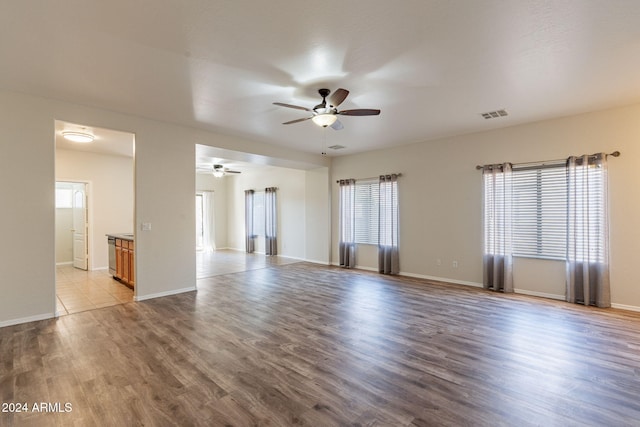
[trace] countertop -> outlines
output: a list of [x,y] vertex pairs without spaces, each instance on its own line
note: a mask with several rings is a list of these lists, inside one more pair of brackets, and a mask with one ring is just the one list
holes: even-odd
[[119,239],[131,241],[134,241],[134,235],[131,233],[109,233],[111,234],[106,234],[107,237],[113,237]]

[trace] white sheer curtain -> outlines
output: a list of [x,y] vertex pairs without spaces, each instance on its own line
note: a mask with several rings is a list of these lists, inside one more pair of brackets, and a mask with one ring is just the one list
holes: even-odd
[[253,221],[253,212],[254,208],[253,203],[254,190],[245,190],[245,244],[247,253],[252,253],[255,251],[255,247]]
[[277,210],[276,187],[265,188],[265,255],[277,255]]
[[593,156],[570,157],[567,162],[568,192],[566,288],[566,301],[601,307],[610,307],[608,220],[608,178],[606,154],[601,153]]
[[212,252],[216,249],[215,242],[215,230],[214,207],[214,193],[211,191],[202,191],[203,203],[203,216],[202,220],[203,224],[203,245],[202,250],[205,252]]
[[513,292],[513,278],[512,203],[512,166],[508,163],[500,165],[488,165],[483,167],[483,191],[484,207],[483,218],[484,222],[483,281],[484,288],[507,293]]
[[339,260],[340,266],[347,268],[353,268],[356,266],[355,253],[355,179],[339,180],[340,189],[339,194]]
[[378,268],[380,273],[387,274],[399,274],[399,251],[398,247],[399,227],[397,181],[398,176],[397,174],[379,176],[379,202],[378,255]]

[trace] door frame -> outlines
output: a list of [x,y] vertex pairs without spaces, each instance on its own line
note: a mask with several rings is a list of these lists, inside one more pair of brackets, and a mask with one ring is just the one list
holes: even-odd
[[56,179],[54,184],[61,183],[84,184],[85,188],[87,223],[87,271],[93,271],[93,259],[91,247],[93,240],[93,218],[92,211],[93,213],[92,200],[92,181],[73,179]]

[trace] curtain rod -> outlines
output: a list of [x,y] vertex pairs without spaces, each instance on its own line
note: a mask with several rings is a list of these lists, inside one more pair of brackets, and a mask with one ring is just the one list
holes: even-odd
[[[363,178],[354,179],[357,181],[372,180],[379,179],[380,176],[393,175],[400,177],[402,176],[402,173],[397,173],[393,174],[381,174],[377,176],[373,177]],[[336,180],[336,183],[340,183],[341,180]]]
[[[515,163],[512,165],[520,165],[532,163],[547,163],[564,161],[567,159],[555,159],[553,160],[547,160],[539,162],[533,162]],[[609,156],[618,157],[621,155],[620,151],[614,151],[614,152],[606,154],[606,156]],[[475,170],[480,170],[484,168],[485,167],[481,165],[477,165]],[[589,155],[589,157],[593,157],[597,155],[595,154],[591,154],[593,155]]]

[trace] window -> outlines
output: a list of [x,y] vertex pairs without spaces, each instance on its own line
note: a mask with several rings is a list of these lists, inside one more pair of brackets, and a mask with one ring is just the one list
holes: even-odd
[[565,163],[554,165],[541,165],[514,167],[512,176],[513,202],[513,254],[517,256],[564,260],[566,258],[567,220],[567,181]]
[[[386,231],[385,236],[391,235],[391,226],[392,219],[388,217],[385,224],[380,224],[379,220],[380,200],[380,185],[378,179],[374,180],[365,180],[356,182],[355,191],[355,242],[359,244],[365,244],[378,245],[379,241],[379,229]],[[397,208],[397,182],[393,182],[385,186],[392,196],[383,198],[386,202]],[[386,239],[383,243],[387,244]]]
[[[484,176],[485,198],[485,215],[501,218],[497,223],[489,218],[485,218],[485,253],[490,253],[495,243],[492,239],[495,234],[494,226],[505,227],[511,222],[513,255],[517,256],[546,259],[565,260],[567,251],[567,229],[568,199],[567,168],[565,163],[539,165],[531,164],[514,166],[509,183],[511,190],[508,195],[504,182],[500,180],[494,182],[489,174]],[[587,180],[578,173],[577,179],[588,183],[588,193],[591,203],[589,219],[582,222],[583,212],[576,213],[578,228],[581,232],[579,242],[595,242],[604,228],[604,211],[606,204],[604,200],[604,179],[602,170],[593,164],[579,173],[590,175]],[[591,260],[601,261],[604,257],[601,246],[585,245],[591,253],[583,255]],[[493,203],[500,198],[510,198],[511,214],[505,212],[502,203]],[[599,210],[597,215],[592,216],[593,210]]]
[[361,244],[367,244],[378,245],[378,230],[379,224],[378,220],[379,214],[379,184],[376,179],[375,181],[357,181],[355,188],[355,242]]
[[265,191],[255,191],[253,198],[253,236],[265,236]]
[[55,202],[56,208],[72,208],[72,203],[73,193],[72,188],[55,188]]

